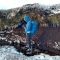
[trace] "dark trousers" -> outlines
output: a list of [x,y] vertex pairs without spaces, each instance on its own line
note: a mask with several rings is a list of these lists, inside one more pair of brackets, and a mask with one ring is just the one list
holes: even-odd
[[30,33],[26,33],[27,44],[30,50],[32,50],[31,39],[31,34]]

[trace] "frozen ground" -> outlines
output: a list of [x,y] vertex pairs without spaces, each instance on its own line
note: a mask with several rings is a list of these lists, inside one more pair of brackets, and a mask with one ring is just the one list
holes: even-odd
[[32,56],[28,56],[22,55],[24,54],[20,52],[20,53],[16,51],[16,49],[12,46],[4,46],[0,47],[0,60],[60,60],[60,56],[49,56],[51,55],[40,53],[42,54]]

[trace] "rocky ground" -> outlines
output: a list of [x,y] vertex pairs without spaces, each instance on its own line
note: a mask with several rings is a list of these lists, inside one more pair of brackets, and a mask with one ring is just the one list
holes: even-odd
[[[39,27],[35,35],[32,35],[31,42],[32,42],[33,52],[31,55],[35,55],[40,53],[44,53],[52,55],[60,55],[60,28],[55,28],[49,27],[45,28],[47,27]],[[9,30],[3,33],[4,32],[0,32],[0,46],[7,45],[14,46],[17,50],[18,52],[22,52],[26,55],[27,50],[26,52],[27,48],[25,48],[26,44],[26,36],[24,30],[21,28],[16,28],[18,29],[10,30],[9,32]]]
[[51,56],[48,54],[40,53],[39,55],[27,56],[20,52],[16,52],[18,51],[12,46],[0,46],[0,60],[60,60],[60,56],[56,55],[57,56]]
[[[59,57],[60,59],[60,54],[59,56],[60,52],[60,39],[59,41],[60,37],[60,28],[55,28],[49,27],[45,28],[47,27],[43,28],[45,27],[42,27],[38,28],[38,29],[35,35],[32,36],[32,41],[31,39],[33,49],[32,54],[27,54],[27,48],[25,48],[26,44],[26,36],[24,30],[22,28],[18,28],[14,30],[7,31],[3,33],[1,30],[0,35],[0,47],[1,45],[0,50],[1,48],[0,52],[3,52],[1,53],[2,55],[1,54],[2,57],[0,58],[3,60],[4,58],[1,58],[4,57],[4,56],[7,57],[5,60],[9,60],[7,58],[9,58],[11,60],[15,59],[18,60],[18,59],[22,60],[26,59],[24,60],[30,60],[28,59],[33,60],[37,60],[35,59],[40,60],[50,60],[48,59],[52,60],[56,60],[54,59],[58,60]],[[9,52],[10,54],[13,49],[13,54],[9,55]],[[20,58],[20,56],[24,57],[22,58]],[[20,54],[21,54],[23,55],[19,55]],[[8,46],[5,46],[6,45]],[[16,56],[18,57],[15,57]]]

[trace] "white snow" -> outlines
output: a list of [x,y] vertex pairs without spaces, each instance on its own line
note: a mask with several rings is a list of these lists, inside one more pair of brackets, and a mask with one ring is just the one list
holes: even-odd
[[58,56],[51,56],[47,54],[40,53],[39,55],[29,56],[29,57],[24,55],[22,55],[24,54],[20,52],[20,53],[16,51],[16,49],[12,46],[3,46],[1,47],[0,45],[0,60],[60,60],[60,56],[56,55]]

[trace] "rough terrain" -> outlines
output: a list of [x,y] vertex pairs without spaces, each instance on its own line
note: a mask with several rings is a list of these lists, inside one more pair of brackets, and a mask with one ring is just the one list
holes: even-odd
[[[34,36],[33,34],[31,40],[33,48],[33,52],[32,55],[41,53],[42,52],[48,54],[49,53],[51,55],[56,55],[56,54],[60,55],[60,29],[58,26],[57,28],[53,27],[54,28],[50,27],[39,27],[36,33],[35,34]],[[4,32],[5,35],[1,37],[0,38],[0,43],[1,47],[3,45],[11,45],[15,47],[15,49],[16,47],[18,51],[22,51],[25,55],[26,53],[27,48],[25,48],[26,44],[26,36],[24,31],[23,28],[18,28],[16,29],[15,29],[8,31],[5,33]]]
[[15,48],[12,46],[0,46],[0,60],[60,60],[60,56],[56,55],[57,56],[51,56],[47,54],[40,53],[39,55],[30,56],[26,56],[22,53],[21,52],[17,52]]

